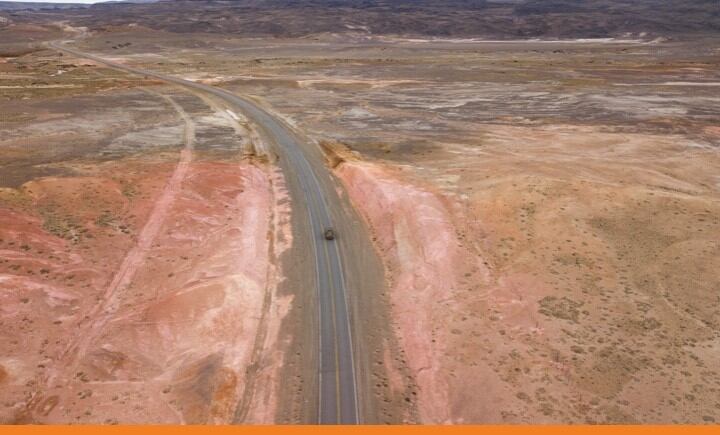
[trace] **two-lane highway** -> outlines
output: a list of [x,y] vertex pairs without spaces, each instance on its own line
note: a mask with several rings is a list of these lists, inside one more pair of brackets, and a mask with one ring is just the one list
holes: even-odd
[[322,424],[356,424],[360,422],[356,372],[353,351],[353,338],[342,256],[338,242],[325,240],[323,231],[334,226],[327,197],[329,175],[310,163],[307,149],[287,125],[251,101],[222,89],[117,63],[67,47],[60,43],[49,43],[52,48],[75,56],[90,59],[116,69],[165,81],[216,96],[240,111],[255,124],[280,158],[279,163],[289,183],[296,183],[303,197],[292,197],[295,204],[303,205],[308,213],[316,273],[315,282],[319,315],[318,422]]

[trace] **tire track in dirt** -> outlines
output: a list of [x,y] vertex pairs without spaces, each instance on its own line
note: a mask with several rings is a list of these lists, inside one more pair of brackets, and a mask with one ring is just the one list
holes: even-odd
[[[270,224],[268,232],[270,262],[266,275],[266,283],[262,309],[252,349],[252,355],[245,374],[245,383],[239,396],[231,419],[222,423],[242,424],[271,423],[266,417],[274,414],[255,415],[253,407],[254,399],[261,395],[260,400],[267,400],[267,396],[275,396],[274,386],[258,385],[259,378],[272,379],[277,377],[278,365],[268,364],[268,350],[273,346],[268,342],[277,340],[277,337],[268,337],[274,333],[269,330],[270,317],[278,313],[271,313],[273,303],[278,303],[274,290],[277,286],[277,271],[280,255],[289,247],[287,242],[281,242],[278,238],[282,232],[284,238],[289,238],[289,230],[281,228],[289,221],[290,207],[280,205],[281,199],[286,196],[286,188],[284,178],[281,172],[268,170],[268,178],[272,187],[274,205],[271,209]],[[240,152],[243,158],[257,159],[270,158],[271,156],[257,131],[248,123],[247,119],[238,117],[231,107],[202,92],[188,91],[199,98],[209,107],[229,121],[237,135],[246,135],[251,138],[250,143]]]
[[145,260],[148,251],[152,245],[159,232],[176,196],[180,190],[193,158],[193,150],[195,139],[195,125],[191,118],[177,102],[167,95],[144,89],[144,91],[165,100],[185,123],[184,136],[184,147],[181,151],[179,161],[156,203],[147,221],[140,232],[135,246],[128,252],[102,297],[91,313],[87,314],[88,322],[81,326],[74,339],[69,344],[59,359],[61,369],[50,380],[49,385],[59,375],[64,375],[68,372],[74,372],[86,350],[101,332],[104,326],[108,324],[117,308],[114,304],[115,295],[130,284],[137,271]]
[[[258,372],[263,369],[262,362],[266,349],[266,339],[268,332],[268,323],[273,297],[273,289],[277,284],[274,279],[276,271],[270,264],[267,271],[267,278],[262,309],[254,342],[249,366],[246,370],[245,386],[235,408],[232,422],[236,424],[247,423],[253,398],[257,389]],[[270,226],[268,230],[269,250],[269,257],[272,264],[276,264],[278,260],[276,249],[277,223],[277,203],[271,210]],[[273,177],[269,177],[273,192],[273,200],[277,202],[277,180],[273,180]]]

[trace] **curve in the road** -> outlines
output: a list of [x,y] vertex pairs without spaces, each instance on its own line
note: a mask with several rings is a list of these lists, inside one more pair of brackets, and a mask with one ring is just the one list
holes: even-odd
[[303,200],[307,206],[311,228],[316,269],[316,282],[318,293],[319,323],[319,389],[318,422],[322,424],[356,424],[360,422],[353,342],[341,253],[337,242],[324,240],[324,230],[333,226],[329,209],[319,178],[330,175],[318,173],[309,162],[303,147],[288,126],[252,102],[223,89],[117,63],[56,43],[49,43],[52,48],[80,57],[90,59],[116,69],[161,80],[211,94],[222,99],[238,109],[261,129],[281,159],[284,172],[300,185],[304,198],[293,198],[297,201]]

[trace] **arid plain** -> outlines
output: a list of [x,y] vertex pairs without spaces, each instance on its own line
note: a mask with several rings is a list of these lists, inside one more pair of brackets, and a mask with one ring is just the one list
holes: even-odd
[[311,337],[305,317],[315,308],[291,278],[302,275],[305,264],[288,254],[306,249],[294,236],[294,211],[277,158],[251,122],[216,99],[145,76],[129,74],[40,45],[43,41],[68,40],[71,47],[119,63],[215,86],[246,96],[285,122],[324,154],[326,167],[370,234],[380,264],[363,264],[360,270],[385,276],[373,291],[352,295],[356,320],[364,325],[365,414],[368,422],[471,423],[712,423],[720,421],[720,53],[716,37],[668,39],[630,35],[625,38],[503,41],[371,34],[361,29],[299,37],[250,38],[206,33],[171,33],[134,25],[91,30],[62,23],[5,26],[2,35],[21,35],[0,45],[0,349],[0,422],[107,423],[160,423],[305,422],[313,412],[305,350]]

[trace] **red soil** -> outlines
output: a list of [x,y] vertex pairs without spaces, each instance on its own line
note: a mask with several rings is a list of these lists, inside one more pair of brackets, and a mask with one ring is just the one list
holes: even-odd
[[[231,423],[244,395],[263,394],[262,412],[244,412],[249,420],[268,421],[274,409],[275,389],[263,384],[249,391],[248,367],[262,359],[264,380],[274,377],[282,362],[279,354],[264,351],[276,342],[278,324],[290,301],[275,301],[273,291],[278,279],[271,242],[276,225],[285,224],[283,216],[272,218],[276,199],[283,193],[263,168],[247,163],[184,163],[178,168],[187,175],[181,189],[177,172],[164,190],[162,179],[168,179],[168,164],[109,164],[102,172],[105,176],[43,179],[24,185],[17,207],[0,209],[2,330],[0,343],[5,351],[0,359],[0,389],[4,401],[0,421],[52,423]],[[122,194],[130,184],[138,194]],[[263,316],[264,304],[274,308]],[[45,213],[44,219],[29,210]]]

